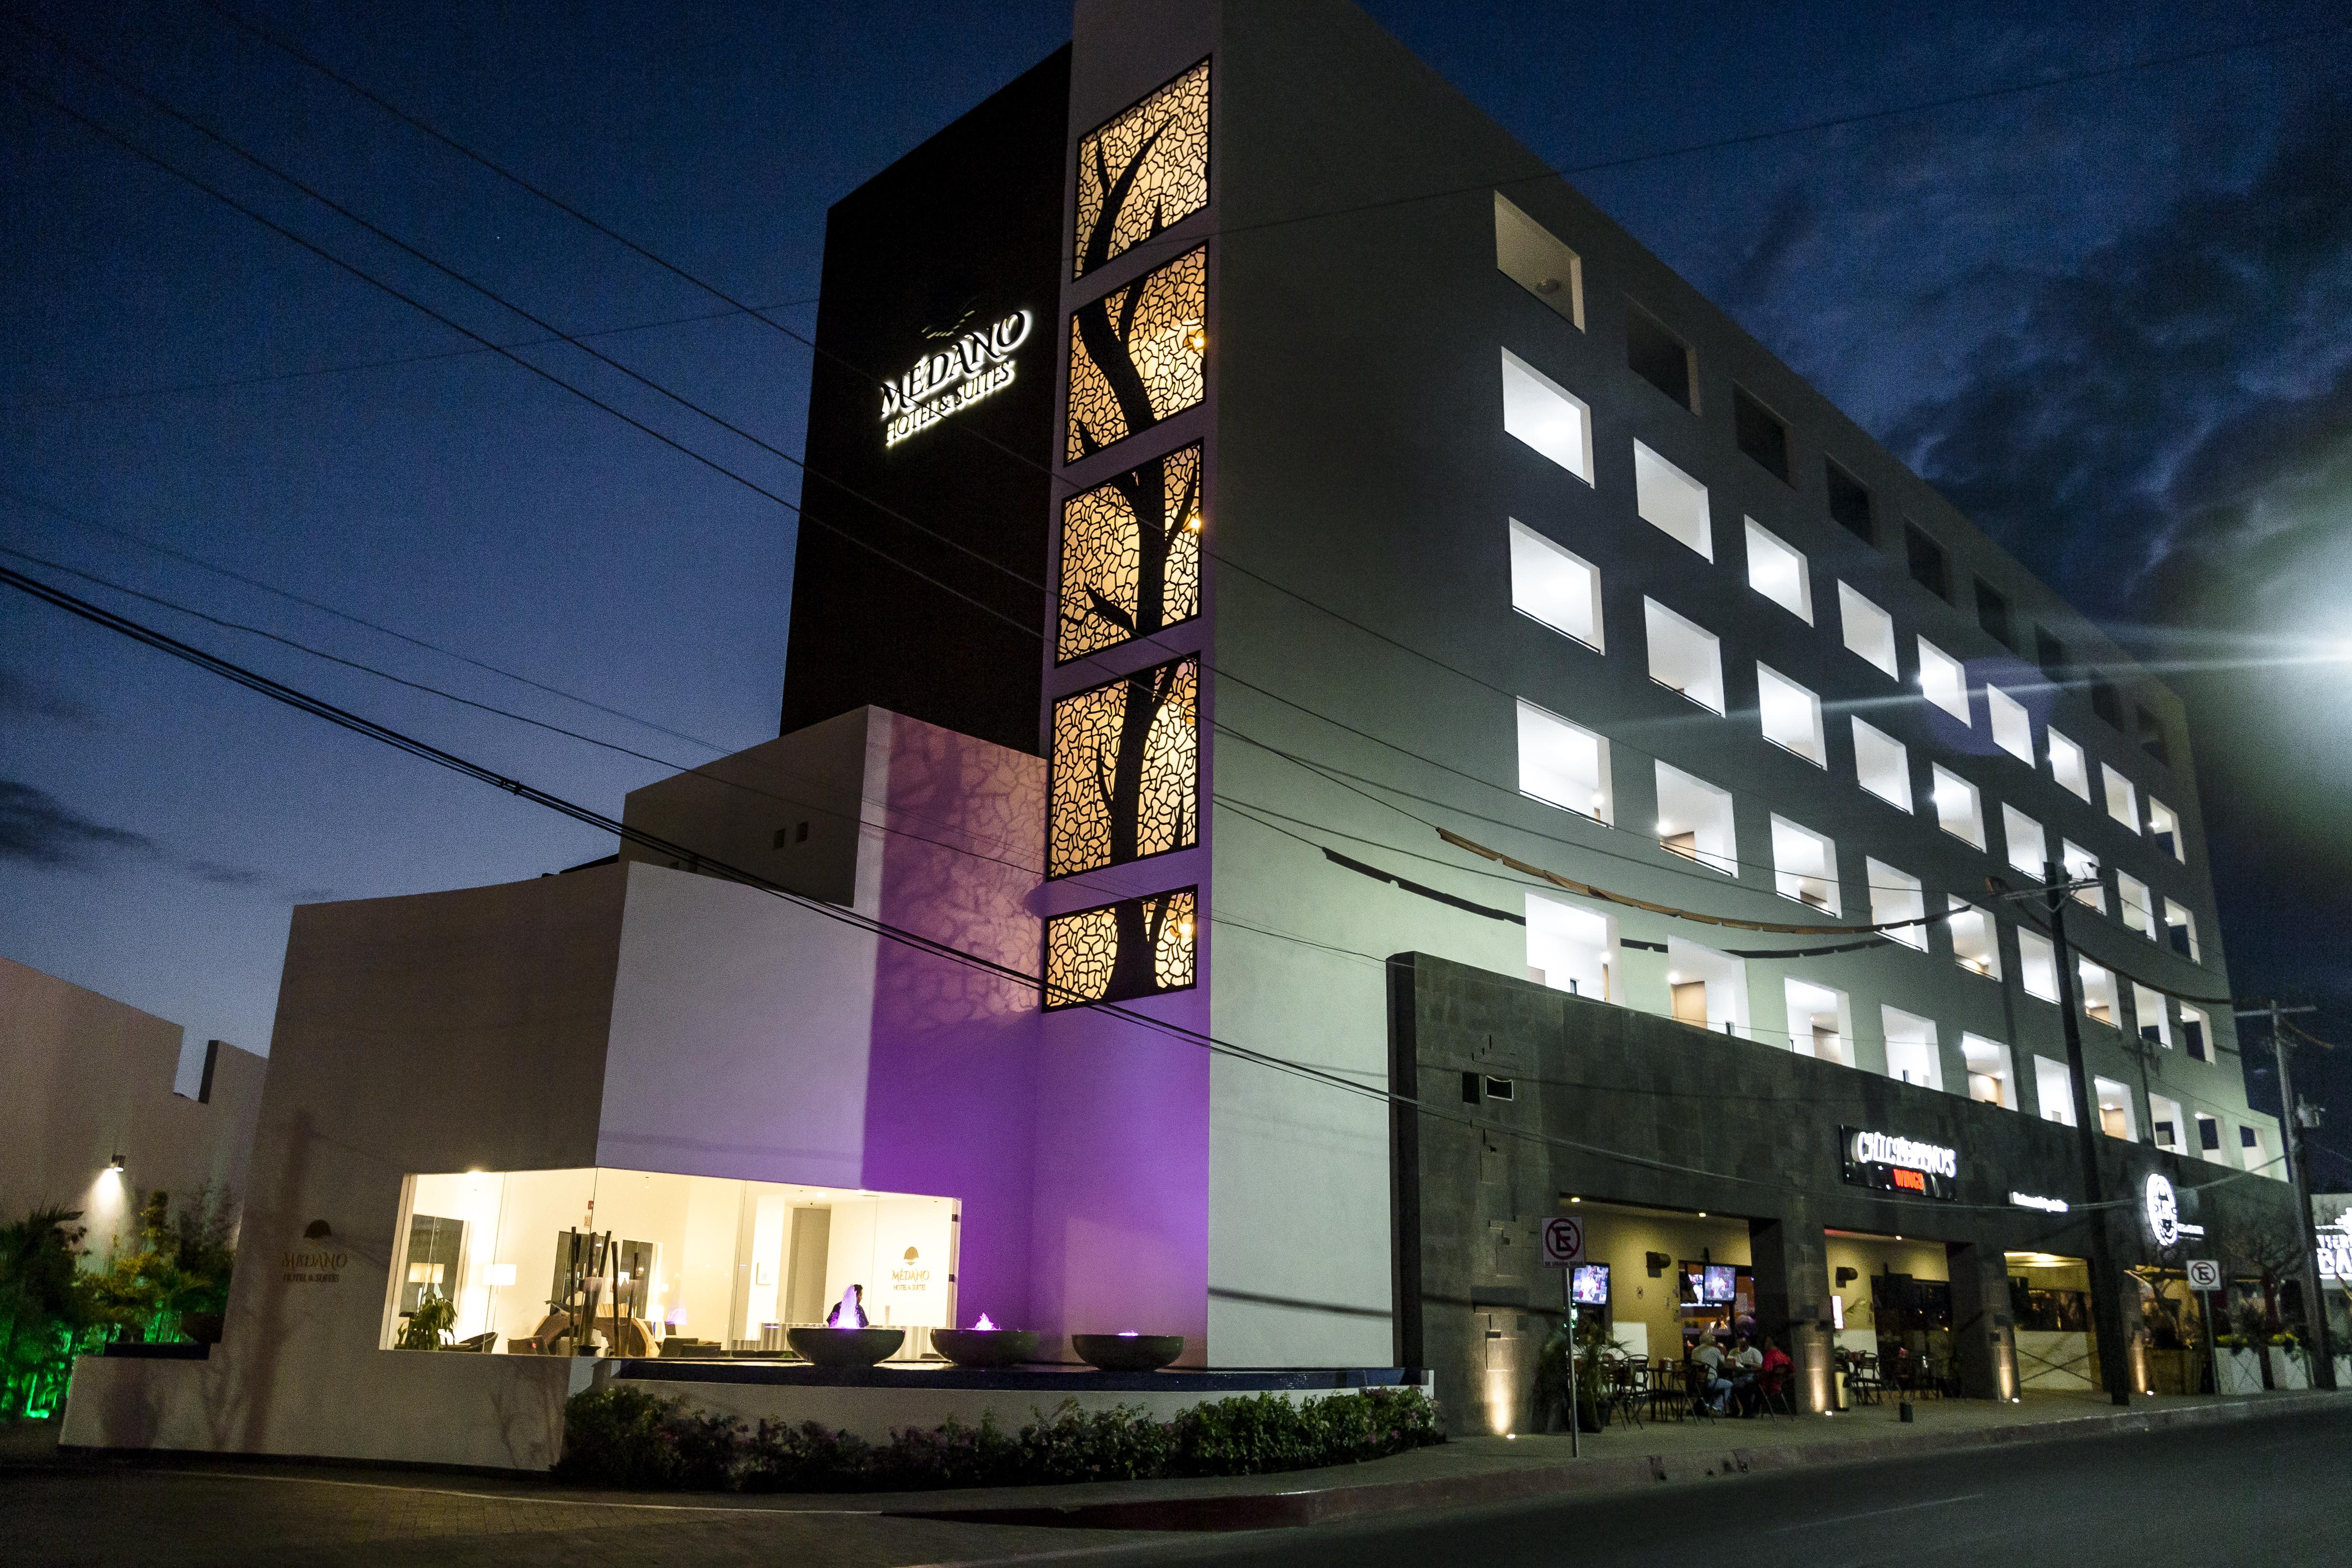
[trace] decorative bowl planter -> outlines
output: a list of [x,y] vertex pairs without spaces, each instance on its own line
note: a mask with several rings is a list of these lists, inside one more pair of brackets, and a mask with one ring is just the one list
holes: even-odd
[[856,1329],[816,1327],[793,1327],[785,1334],[791,1347],[814,1365],[826,1368],[852,1368],[870,1366],[896,1353],[905,1341],[904,1329],[870,1327]]
[[1036,1332],[1005,1329],[941,1329],[932,1331],[931,1344],[957,1366],[975,1368],[1008,1366],[1034,1358],[1040,1338]]
[[1070,1340],[1077,1356],[1100,1370],[1120,1372],[1158,1370],[1173,1362],[1183,1353],[1184,1342],[1182,1335],[1153,1334],[1073,1334]]

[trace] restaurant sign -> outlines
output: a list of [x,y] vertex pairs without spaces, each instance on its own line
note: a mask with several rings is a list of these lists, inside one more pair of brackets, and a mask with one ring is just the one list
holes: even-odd
[[1840,1128],[1843,1179],[1849,1184],[1880,1190],[1911,1194],[1948,1201],[1957,1197],[1957,1150],[1870,1130],[1843,1127]]
[[881,417],[885,424],[885,446],[892,446],[1009,386],[1014,379],[1013,353],[1029,337],[1033,317],[1024,308],[982,329],[963,331],[948,350],[920,355],[911,369],[882,387]]

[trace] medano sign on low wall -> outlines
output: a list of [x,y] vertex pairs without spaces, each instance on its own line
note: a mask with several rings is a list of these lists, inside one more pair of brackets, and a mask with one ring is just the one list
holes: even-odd
[[1009,386],[1016,374],[1012,357],[1031,333],[1032,316],[1024,308],[987,328],[963,332],[947,350],[922,355],[908,371],[883,387],[882,406],[886,446],[892,446]]
[[1870,1130],[1842,1127],[1840,1131],[1843,1179],[1850,1184],[1882,1190],[1909,1193],[1949,1201],[1956,1197],[1957,1150]]

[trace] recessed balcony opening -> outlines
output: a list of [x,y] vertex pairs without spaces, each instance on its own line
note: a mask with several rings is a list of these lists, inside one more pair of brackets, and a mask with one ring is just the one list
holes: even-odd
[[2167,941],[2175,951],[2193,962],[2202,962],[2193,915],[2185,906],[2168,897],[2164,904]]
[[1595,566],[1515,518],[1509,524],[1513,606],[1517,612],[1599,652],[1605,652],[1601,577]]
[[2242,1124],[2239,1128],[2242,1168],[2249,1172],[2261,1172],[2272,1164],[2261,1133],[2256,1126]]
[[2119,871],[2116,875],[2120,917],[2127,927],[2152,940],[2158,940],[2153,896],[2147,884],[2129,873]]
[[1972,1033],[1962,1034],[1962,1053],[1967,1065],[1969,1097],[1975,1102],[2013,1110],[2020,1108],[2009,1047]]
[[1497,192],[1494,198],[1497,267],[1578,329],[1585,328],[1580,256]]
[[2200,1113],[2194,1115],[2198,1138],[2197,1155],[2210,1162],[2226,1165],[2229,1158],[2223,1144],[2221,1124],[2218,1118]]
[[1628,368],[1685,409],[1695,413],[1698,412],[1694,354],[1686,344],[1629,298],[1627,316]]
[[2021,986],[2028,994],[2052,1003],[2059,1001],[2055,949],[2050,939],[2020,925],[2016,933],[2020,951]]
[[1951,913],[1946,925],[1950,933],[1956,963],[1970,973],[1997,980],[2002,976],[1996,928],[1989,913],[1957,897],[1948,897],[1948,906]]
[[1833,916],[1842,913],[1832,841],[1777,815],[1770,818],[1777,890],[1784,896]]
[[2177,861],[2185,862],[2185,843],[2178,816],[2171,809],[2151,796],[2148,802],[2148,831],[2162,848]]
[[1846,992],[1794,978],[1787,978],[1784,987],[1790,1045],[1795,1053],[1844,1065],[1853,1065],[1851,1015]]
[[1919,683],[1922,693],[1930,703],[1965,726],[1972,727],[1965,665],[1922,637],[1916,639],[1919,661]]
[[2062,841],[2062,857],[2064,872],[2069,881],[2081,882],[2087,881],[2089,885],[2077,888],[2069,895],[2076,902],[2091,908],[2103,915],[2106,913],[2105,887],[2100,880],[2101,869],[2097,858],[2071,841]]
[[1519,788],[1525,795],[1604,823],[1613,821],[1606,739],[1522,699],[1517,706]]
[[2065,1064],[2037,1054],[2035,1061],[2037,1103],[2042,1119],[2071,1127],[2077,1125],[2071,1073]]
[[1932,766],[1932,789],[1938,824],[1944,831],[1981,852],[1986,846],[1983,818],[1978,788],[1939,765]]
[[2014,646],[2014,631],[2010,604],[2006,597],[1979,577],[1974,583],[1976,607],[1980,628],[2005,646]]
[[1947,555],[1940,544],[1916,525],[1906,521],[1904,528],[1906,563],[1913,580],[1922,587],[1940,598],[1949,600],[1951,584]]
[[1734,384],[1734,419],[1736,444],[1744,453],[1785,484],[1790,482],[1788,432],[1785,423],[1751,393]]
[[1821,706],[1817,695],[1759,663],[1758,668],[1759,725],[1764,739],[1820,767],[1826,768],[1826,752]]
[[1644,612],[1651,679],[1720,716],[1725,711],[1724,686],[1718,638],[1654,600],[1644,600]]
[[[1922,921],[1927,912],[1920,880],[1873,858],[1865,858],[1865,873],[1868,883],[1872,925],[1901,921]],[[1928,949],[1925,924],[1912,924],[1881,933],[1888,939],[1924,952]]]
[[1807,557],[1759,524],[1752,517],[1745,519],[1748,582],[1753,591],[1778,604],[1810,625],[1813,620]]
[[2046,836],[2041,824],[2005,802],[2001,808],[2006,854],[2010,866],[2039,883],[2046,876],[2048,862]]
[[1710,561],[1713,558],[1711,527],[1706,487],[1638,440],[1634,444],[1637,515]]
[[1913,810],[1912,779],[1908,769],[1907,751],[1904,745],[1858,717],[1852,721],[1858,782],[1863,789],[1906,813]]
[[2036,761],[2031,717],[2024,705],[1999,687],[1989,685],[1985,687],[1991,733],[1996,745],[2031,768]]
[[1616,985],[1618,942],[1616,919],[1588,908],[1532,892],[1526,896],[1528,977],[1552,988],[1599,1001],[1622,1003]]
[[1832,520],[1866,543],[1874,543],[1870,491],[1866,486],[1832,458],[1825,461],[1825,486],[1828,508]]
[[1887,1075],[1900,1082],[1939,1091],[1944,1088],[1936,1026],[1933,1021],[1889,1006],[1881,1006],[1887,1061]]
[[2184,1155],[2189,1153],[2185,1142],[2187,1127],[2180,1104],[2177,1100],[2150,1092],[2147,1096],[2153,1142],[2159,1149]]
[[1500,351],[1505,431],[1589,485],[1594,483],[1590,406],[1506,349]]
[[1661,761],[1655,767],[1658,804],[1657,834],[1663,848],[1711,869],[1737,877],[1738,864],[1734,811],[1731,793]]
[[2103,764],[2102,770],[2107,812],[2110,818],[2136,834],[2140,831],[2137,791],[2131,780],[2119,773],[2111,766]]
[[2058,784],[2087,803],[2092,798],[2085,757],[2082,748],[2054,728],[2046,728],[2046,734],[2052,776]]
[[2099,1105],[2101,1130],[2110,1136],[2127,1142],[2137,1142],[2137,1118],[2129,1089],[2122,1083],[2105,1078],[2094,1078],[2093,1090]]
[[1671,1016],[1682,1022],[1744,1039],[1751,1038],[1745,962],[1694,943],[1672,937],[1668,938],[1667,967]]
[[2187,1055],[2193,1060],[2208,1062],[2212,1060],[2208,1033],[2208,1020],[2205,1013],[2197,1008],[2182,1003],[2179,1008],[2179,1026],[2181,1044]]
[[1839,587],[1841,630],[1844,646],[1891,678],[1899,678],[1895,636],[1893,619],[1886,612],[1841,580]]
[[2083,1012],[2086,1018],[2112,1028],[2120,1028],[2116,981],[2113,972],[2084,956],[2078,959],[2078,985]]
[[2131,983],[2135,1029],[2142,1040],[2166,1050],[2172,1049],[2174,1042],[2165,996],[2136,981]]

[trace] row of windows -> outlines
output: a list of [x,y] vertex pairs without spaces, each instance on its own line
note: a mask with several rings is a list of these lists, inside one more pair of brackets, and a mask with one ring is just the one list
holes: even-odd
[[[1536,295],[1580,331],[1585,328],[1581,257],[1497,193],[1495,198],[1496,256],[1499,269]],[[1696,351],[1638,303],[1626,299],[1626,367],[1695,416],[1702,413]],[[1732,389],[1734,439],[1740,451],[1784,483],[1794,486],[1788,425],[1761,401],[1735,382]],[[2163,721],[2143,706],[2128,705],[2112,681],[2094,673],[2086,682],[2095,716],[2168,767],[2171,758]],[[1874,548],[1879,543],[1870,489],[1835,459],[1823,457],[1825,507],[1832,520]],[[1902,527],[1903,559],[1912,580],[1948,604],[1967,610],[1946,550],[1931,535],[1906,518]],[[1653,518],[1712,560],[1702,502],[1695,509],[1688,491],[1700,488],[1645,448],[1637,448],[1637,475],[1644,475],[1644,464],[1664,465],[1663,492],[1679,481],[1685,493],[1663,504],[1673,522]],[[2026,654],[2021,619],[2013,614],[2008,597],[1980,577],[1971,577],[1971,601],[1979,628],[2007,648]],[[1537,415],[1555,432],[1554,457],[1591,483],[1590,421],[1583,416],[1580,433],[1556,413]],[[2068,684],[2082,678],[2063,641],[2045,626],[2035,626],[2031,653],[2053,683]],[[1530,367],[1506,355],[1506,398],[1511,398],[1515,375],[1530,386],[1555,387]]]

